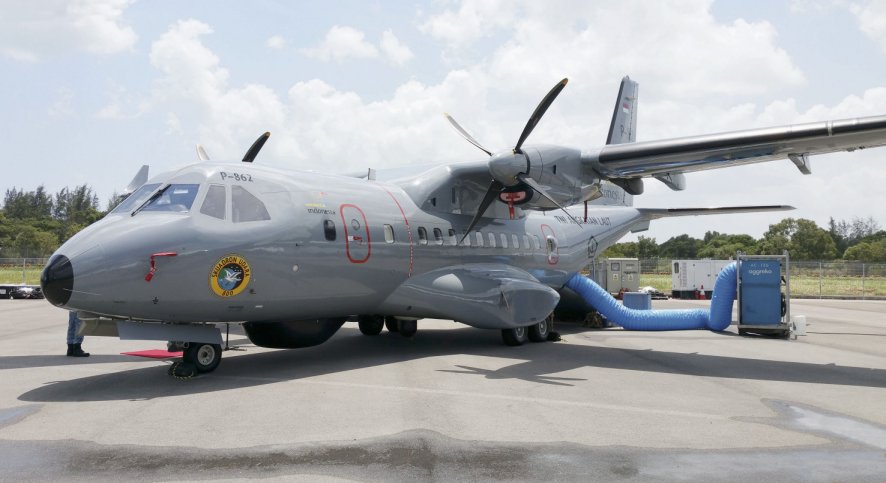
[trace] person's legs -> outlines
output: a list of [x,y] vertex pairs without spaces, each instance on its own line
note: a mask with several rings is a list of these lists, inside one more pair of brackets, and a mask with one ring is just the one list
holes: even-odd
[[66,355],[74,357],[88,357],[89,353],[83,351],[81,345],[84,337],[78,337],[77,332],[82,322],[77,316],[75,312],[71,311],[69,313],[69,322],[67,336],[68,351]]

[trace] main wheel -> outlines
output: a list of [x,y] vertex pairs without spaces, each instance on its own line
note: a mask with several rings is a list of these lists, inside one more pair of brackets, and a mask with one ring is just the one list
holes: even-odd
[[395,333],[399,331],[398,323],[397,319],[391,316],[384,317],[384,324],[389,332]]
[[217,344],[199,343],[190,343],[183,356],[184,361],[194,364],[198,372],[203,373],[211,372],[217,368],[220,363],[222,351],[221,346]]
[[380,334],[385,325],[383,316],[367,315],[362,315],[358,317],[358,325],[360,330],[363,334],[372,336]]
[[407,337],[411,337],[415,335],[417,331],[417,320],[398,320],[398,331],[402,336]]
[[519,346],[526,342],[527,338],[527,332],[528,332],[526,327],[516,327],[518,328],[506,329],[502,329],[502,337],[505,344],[509,346]]
[[528,338],[533,342],[543,342],[547,341],[548,335],[551,329],[550,321],[551,319],[550,317],[543,320],[538,323],[533,325],[528,328]]

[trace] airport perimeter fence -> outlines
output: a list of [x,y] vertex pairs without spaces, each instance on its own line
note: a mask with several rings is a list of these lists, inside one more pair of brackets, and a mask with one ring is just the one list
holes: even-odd
[[35,285],[39,284],[40,274],[48,259],[46,258],[0,258],[0,284],[18,284]]
[[[848,261],[798,261],[790,260],[790,275],[791,297],[798,298],[825,298],[886,299],[886,264]],[[640,285],[650,285],[669,294],[672,287],[672,259],[640,259]]]

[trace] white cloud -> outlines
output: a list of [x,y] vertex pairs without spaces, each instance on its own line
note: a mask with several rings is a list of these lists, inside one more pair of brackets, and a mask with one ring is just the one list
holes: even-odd
[[0,24],[0,53],[16,61],[35,62],[47,57],[75,51],[83,51],[96,54],[112,54],[132,49],[137,39],[136,31],[124,21],[123,15],[132,0],[48,0],[37,2],[26,2],[4,1]]
[[315,47],[299,49],[304,55],[324,61],[334,61],[341,62],[347,59],[382,59],[394,65],[402,65],[412,59],[414,55],[409,47],[403,44],[393,33],[390,29],[383,32],[382,37],[377,47],[365,39],[365,33],[352,27],[335,25],[327,32],[323,40]]
[[267,39],[266,44],[268,48],[277,49],[281,49],[285,46],[286,42],[282,36],[278,35],[275,35]]
[[861,31],[870,38],[878,43],[882,50],[886,51],[886,4],[882,1],[870,0],[865,2],[855,3],[850,6],[850,10],[856,17]]
[[317,47],[301,49],[303,53],[311,57],[326,61],[334,60],[340,62],[348,58],[367,59],[377,58],[379,54],[378,49],[373,45],[365,40],[365,36],[363,32],[352,27],[335,25],[328,31],[323,41]]
[[401,65],[412,59],[414,55],[407,45],[402,44],[390,29],[383,32],[382,39],[379,46],[381,51],[391,64]]
[[430,16],[419,26],[420,30],[455,47],[459,47],[469,45],[481,38],[494,34],[498,29],[513,23],[518,13],[513,7],[515,3],[502,0],[467,0],[460,2],[458,10],[447,10],[439,14]]

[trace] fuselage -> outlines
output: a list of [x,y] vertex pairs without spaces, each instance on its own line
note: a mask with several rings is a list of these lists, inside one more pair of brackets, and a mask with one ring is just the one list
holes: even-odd
[[469,264],[498,263],[520,268],[551,288],[560,289],[569,277],[644,219],[633,207],[592,205],[585,219],[582,207],[574,208],[574,216],[584,222],[580,226],[560,212],[516,211],[513,219],[485,218],[461,241],[472,215],[421,209],[400,183],[275,169],[248,164],[200,163],[151,180],[106,217],[71,238],[54,254],[47,269],[69,270],[71,276],[45,287],[49,301],[62,307],[119,318],[181,322],[207,322],[309,319],[371,313],[398,287],[413,276],[450,266]]

